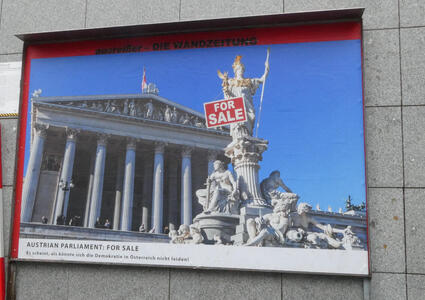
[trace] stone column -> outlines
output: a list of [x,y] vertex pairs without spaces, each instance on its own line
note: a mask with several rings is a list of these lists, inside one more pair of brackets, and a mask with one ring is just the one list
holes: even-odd
[[131,138],[127,139],[126,157],[124,169],[124,175],[122,203],[121,224],[120,229],[124,231],[131,231],[132,219],[133,202],[134,194],[134,181],[135,171],[136,149],[136,140]]
[[119,230],[120,226],[121,203],[122,197],[123,180],[123,176],[124,160],[122,156],[122,153],[118,153],[117,164],[117,168],[115,188],[115,200],[114,205],[113,226],[113,230]]
[[191,162],[191,158],[192,148],[186,146],[182,151],[182,156],[181,179],[181,224],[189,225],[192,224],[192,187]]
[[102,134],[98,134],[95,165],[94,173],[93,188],[91,200],[89,218],[88,227],[93,228],[95,227],[96,219],[100,217],[100,213],[102,197],[103,190],[104,172],[106,155],[106,151],[107,135]]
[[169,226],[169,230],[178,230],[178,213],[179,209],[178,200],[178,161],[175,157],[171,157],[168,164],[167,168],[168,178],[168,212]]
[[89,214],[90,210],[90,204],[93,187],[94,175],[95,158],[97,158],[93,150],[90,156],[89,176],[88,189],[87,188],[86,204],[84,218],[84,227],[88,227]]
[[31,222],[31,220],[38,183],[42,160],[43,158],[44,145],[47,135],[48,125],[36,124],[34,126],[35,131],[32,146],[30,150],[30,155],[23,186],[21,208],[21,222]]
[[270,208],[271,206],[262,196],[260,192],[258,173],[260,167],[259,163],[262,159],[262,154],[267,148],[268,141],[256,138],[254,139],[242,138],[237,140],[237,142],[232,142],[225,150],[225,155],[230,158],[237,176],[238,187],[242,198],[241,200],[244,201],[244,206],[259,208],[264,207]]
[[146,231],[148,231],[150,227],[149,222],[149,215],[152,210],[151,208],[152,202],[153,172],[153,161],[151,155],[144,158],[144,171],[142,189],[143,194],[142,205],[142,223]]
[[79,131],[71,128],[67,128],[66,133],[67,137],[66,142],[62,166],[56,204],[54,217],[53,218],[53,224],[57,224],[57,219],[62,215],[66,218],[67,214],[67,210],[69,202],[69,198],[70,188],[72,177],[73,168],[75,156],[76,143],[77,135]]
[[152,206],[152,219],[151,223],[155,233],[161,233],[163,230],[163,198],[164,164],[164,151],[165,143],[156,143],[155,148],[153,179]]
[[208,151],[208,157],[207,155],[208,161],[208,176],[212,174],[214,170],[214,161],[217,160],[218,151],[213,150],[209,150],[211,151]]

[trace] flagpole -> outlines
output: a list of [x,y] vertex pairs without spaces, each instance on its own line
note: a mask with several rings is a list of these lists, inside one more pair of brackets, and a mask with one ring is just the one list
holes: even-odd
[[146,78],[145,65],[143,68],[142,85],[141,83],[142,94],[146,92],[147,85],[146,82]]
[[[258,131],[261,117],[262,107],[263,97],[264,93],[264,89],[267,76],[264,79],[262,86],[261,96],[260,101],[259,111],[258,118],[257,122],[256,129],[255,137],[258,137]],[[270,48],[268,48],[267,51],[267,55],[265,65],[265,72],[266,72],[268,65],[269,58],[270,54]]]

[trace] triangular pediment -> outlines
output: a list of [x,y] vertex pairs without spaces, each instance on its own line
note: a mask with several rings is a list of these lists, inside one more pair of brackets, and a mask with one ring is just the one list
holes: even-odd
[[[175,124],[182,126],[201,128],[206,128],[204,114],[154,94],[129,94],[127,95],[106,95],[84,96],[48,97],[36,97],[32,99],[35,104],[39,104],[51,106],[55,106],[59,108],[66,108],[95,113],[100,113],[139,119],[150,121],[163,122]],[[218,131],[228,131],[228,128],[217,128]]]

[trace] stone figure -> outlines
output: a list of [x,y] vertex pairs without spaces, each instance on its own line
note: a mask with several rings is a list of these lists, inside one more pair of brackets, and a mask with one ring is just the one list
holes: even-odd
[[136,106],[134,100],[131,100],[129,104],[128,105],[129,115],[135,117],[137,115],[136,112]]
[[[311,206],[306,203],[300,203],[297,208],[296,212],[293,211],[293,205],[298,199],[298,195],[291,193],[284,193],[283,197],[275,198],[272,203],[273,207],[273,212],[256,218],[247,219],[246,226],[249,238],[245,245],[248,246],[264,246],[317,248],[326,249],[341,249],[352,250],[353,247],[362,248],[361,241],[352,230],[350,226],[343,229],[334,228],[330,225],[321,224],[308,215],[311,210]],[[315,226],[316,231],[313,231]]]
[[[310,212],[312,207],[306,203],[299,203],[296,214],[291,214],[291,221],[293,230],[299,230],[299,228],[304,229],[305,245],[306,248],[327,248],[336,249],[340,248],[351,249],[353,245],[360,245],[360,241],[351,230],[350,226],[344,229],[340,229],[334,228],[330,225],[324,225],[317,222],[311,217],[306,214]],[[308,232],[310,224],[323,232]],[[342,240],[337,238],[336,234],[340,234],[344,237]],[[288,232],[286,236],[293,234],[292,232]]]
[[164,120],[167,122],[171,122],[172,120],[172,111],[171,109],[167,104],[166,107],[164,114]]
[[202,237],[200,229],[197,226],[193,224],[189,226],[190,228],[190,233],[191,239],[186,240],[185,243],[190,244],[201,244],[204,240],[204,238]]
[[323,231],[325,230],[325,226],[317,222],[306,213],[309,213],[312,209],[312,208],[309,204],[305,203],[300,203],[297,208],[297,213],[291,216],[292,224],[293,227],[299,227],[305,230],[306,232],[309,228],[310,224],[322,230]]
[[[359,238],[351,231],[351,226],[347,226],[345,229],[341,229],[333,228],[329,225],[326,225],[324,233],[311,233],[307,235],[307,241],[311,243],[306,245],[306,247],[311,248],[326,248],[337,249],[342,248],[348,250],[352,250],[353,246],[361,246],[361,242]],[[342,238],[338,238],[336,234],[342,235]]]
[[95,101],[91,101],[90,106],[89,108],[95,110],[97,110],[97,106]]
[[101,111],[105,111],[104,104],[103,106],[102,102],[98,101],[96,103],[96,110]]
[[196,127],[200,128],[204,128],[206,127],[205,122],[205,121],[197,117],[196,117],[194,121],[195,128]]
[[190,116],[186,113],[182,116],[181,117],[179,121],[180,124],[185,125],[192,125],[191,123]]
[[152,119],[154,110],[154,106],[153,105],[152,100],[151,100],[145,104],[145,118],[150,119]]
[[128,115],[129,113],[129,99],[125,99],[123,104],[123,108],[122,112],[124,115]]
[[197,190],[196,194],[198,198],[198,202],[203,205],[204,213],[218,212],[237,213],[239,201],[239,193],[237,185],[232,173],[228,170],[225,169],[225,165],[221,160],[216,160],[213,165],[214,169],[213,173],[207,178],[206,189]]
[[237,55],[232,66],[234,73],[234,78],[229,78],[226,72],[223,74],[218,70],[218,75],[222,82],[223,94],[226,99],[238,97],[243,97],[247,113],[247,121],[243,123],[231,124],[230,127],[230,131],[231,135],[234,140],[244,136],[252,136],[255,119],[255,112],[253,98],[260,84],[264,82],[269,72],[269,65],[267,60],[265,66],[265,71],[261,78],[244,78],[245,67],[241,60],[242,56]]
[[176,123],[177,123],[178,117],[178,113],[176,107],[173,107],[173,110],[171,116],[171,122]]
[[347,226],[342,232],[343,236],[342,241],[342,247],[347,250],[352,250],[353,248],[353,246],[361,246],[362,242],[361,241],[355,234],[351,229],[351,226]]
[[121,114],[121,107],[120,102],[116,101],[112,101],[112,113],[119,114]]
[[285,243],[285,234],[290,225],[290,218],[289,216],[293,202],[298,200],[298,196],[295,194],[289,193],[284,197],[276,198],[273,202],[273,212],[253,219],[252,218],[248,219],[246,224],[249,238],[245,246],[283,246]]
[[41,220],[42,224],[47,224],[48,222],[48,218],[46,216],[42,216]]
[[299,243],[303,240],[306,233],[305,232],[302,228],[299,228],[295,230],[288,230],[286,234],[287,242]]
[[144,224],[141,224],[139,228],[139,232],[146,232],[146,230]]
[[[280,172],[276,170],[272,172],[271,173],[268,178],[264,179],[260,184],[260,186],[261,192],[265,200],[270,204],[272,204],[272,200],[283,198],[285,193],[279,191],[278,188],[280,187],[284,189],[287,193],[292,193],[292,191],[285,185],[283,181],[280,177]],[[295,211],[296,204],[295,202],[291,210]]]
[[170,243],[177,244],[184,244],[186,241],[187,240],[191,238],[190,229],[189,225],[181,224],[178,231],[172,230],[170,231],[169,236],[171,239]]
[[175,244],[201,244],[204,240],[204,238],[202,237],[200,229],[195,225],[193,224],[189,226],[187,225],[181,224],[178,231],[174,230],[170,230],[169,234],[168,234],[170,238],[170,243]]
[[178,236],[178,234],[177,230],[170,230],[169,234],[168,235],[170,238],[170,243],[173,244],[178,244],[177,240]]
[[112,101],[110,100],[109,99],[106,103],[104,110],[104,112],[108,112],[108,113],[112,112]]
[[155,114],[154,117],[155,120],[162,121],[164,120],[164,116],[162,111],[161,109],[157,109]]

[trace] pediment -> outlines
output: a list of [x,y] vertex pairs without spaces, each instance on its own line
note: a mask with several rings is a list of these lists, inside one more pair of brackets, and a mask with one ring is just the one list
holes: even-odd
[[[33,102],[38,105],[42,104],[62,108],[74,109],[77,111],[85,111],[95,113],[109,114],[112,116],[119,116],[139,119],[147,121],[152,121],[169,123],[181,126],[200,128],[206,128],[205,121],[203,114],[177,103],[156,95],[146,94],[133,94],[131,95],[102,95],[79,97],[34,97]],[[214,129],[213,130],[229,132],[228,128],[223,127]]]

